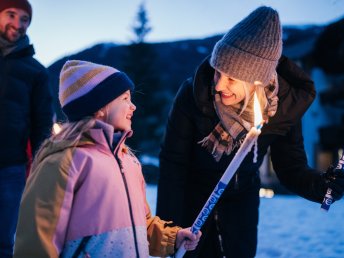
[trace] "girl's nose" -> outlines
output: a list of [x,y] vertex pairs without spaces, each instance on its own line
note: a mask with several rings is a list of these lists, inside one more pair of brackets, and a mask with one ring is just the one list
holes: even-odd
[[132,102],[130,106],[131,110],[135,111],[136,109],[136,107]]

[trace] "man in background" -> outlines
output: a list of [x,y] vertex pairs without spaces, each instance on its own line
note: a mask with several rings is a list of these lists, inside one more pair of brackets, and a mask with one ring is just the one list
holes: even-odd
[[32,9],[30,3],[26,0],[0,0],[0,258],[12,257],[13,252],[14,238],[17,223],[20,200],[25,185],[26,173],[26,167],[28,159],[26,149],[29,141],[33,155],[43,140],[50,134],[52,123],[52,99],[48,81],[48,72],[33,56],[35,52],[26,33],[32,18]]

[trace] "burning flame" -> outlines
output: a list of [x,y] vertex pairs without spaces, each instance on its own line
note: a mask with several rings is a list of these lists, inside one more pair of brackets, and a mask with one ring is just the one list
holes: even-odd
[[57,123],[54,123],[53,126],[53,133],[54,135],[58,134],[61,130],[61,126]]
[[261,110],[260,104],[258,100],[257,94],[255,92],[254,94],[254,124],[256,127],[260,125],[261,123],[262,125],[263,120]]

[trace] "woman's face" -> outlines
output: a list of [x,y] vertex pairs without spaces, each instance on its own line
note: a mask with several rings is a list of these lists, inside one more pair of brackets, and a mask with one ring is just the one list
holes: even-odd
[[[215,70],[214,79],[215,86],[215,90],[220,94],[221,100],[224,105],[233,105],[239,103],[245,99],[245,95],[246,95],[244,87],[245,87],[245,82],[237,80],[233,78],[229,77],[223,73],[219,71]],[[249,93],[253,92],[255,88],[250,86],[249,91]]]
[[105,111],[105,115],[103,120],[107,123],[112,125],[116,131],[120,130],[121,131],[126,131],[131,130],[132,119],[134,111],[136,110],[136,106],[131,102],[131,94],[129,90],[128,90],[108,104],[104,109]]

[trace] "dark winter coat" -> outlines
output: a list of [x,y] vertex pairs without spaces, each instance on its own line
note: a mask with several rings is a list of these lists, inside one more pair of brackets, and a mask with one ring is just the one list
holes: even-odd
[[[210,66],[208,60],[205,60],[196,71],[194,78],[185,81],[178,92],[169,116],[166,132],[160,155],[160,175],[158,191],[157,214],[165,219],[169,219],[183,226],[191,226],[198,214],[233,157],[235,152],[228,156],[224,155],[219,162],[216,162],[210,153],[198,143],[211,132],[219,121],[212,101],[211,88],[214,73],[214,69]],[[282,57],[277,68],[279,83],[279,104],[277,112],[263,128],[258,140],[258,162],[253,164],[253,150],[248,154],[222,196],[217,207],[229,212],[238,209],[235,220],[240,220],[241,208],[249,214],[253,213],[251,218],[242,218],[243,222],[251,225],[253,229],[252,238],[252,249],[255,248],[256,238],[255,234],[258,221],[258,211],[259,201],[258,192],[260,183],[258,170],[269,147],[271,147],[271,157],[274,168],[282,184],[292,191],[312,201],[321,202],[325,193],[326,187],[319,174],[308,167],[303,142],[301,123],[302,116],[315,98],[315,90],[312,80],[298,67],[287,58]],[[248,192],[254,192],[254,196],[241,206],[239,204]],[[222,220],[230,220],[228,213]]]
[[27,160],[26,147],[29,138],[30,140],[33,152],[35,152],[41,143],[51,133],[52,119],[52,98],[50,89],[48,83],[48,72],[37,60],[33,58],[34,52],[33,46],[31,45],[16,52],[13,52],[5,56],[0,56],[0,154],[0,168],[20,164],[24,164]]

